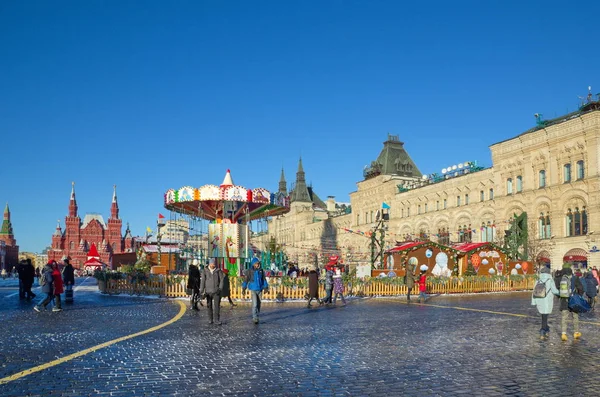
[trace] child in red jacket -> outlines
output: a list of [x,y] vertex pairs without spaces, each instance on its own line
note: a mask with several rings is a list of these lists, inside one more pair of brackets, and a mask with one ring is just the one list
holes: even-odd
[[426,270],[421,270],[418,282],[419,286],[419,297],[418,301],[420,304],[423,300],[423,304],[427,299],[426,290],[426,278],[427,278],[426,274]]

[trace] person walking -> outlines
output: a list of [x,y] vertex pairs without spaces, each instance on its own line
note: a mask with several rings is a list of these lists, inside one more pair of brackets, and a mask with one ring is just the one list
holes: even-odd
[[418,279],[419,289],[419,294],[418,303],[425,303],[427,299],[426,288],[426,281],[427,277],[426,273],[427,269],[422,269],[420,272],[419,281]]
[[34,308],[35,311],[40,312],[41,310],[45,310],[47,305],[51,302],[54,297],[54,291],[52,271],[52,260],[46,264],[42,270],[39,278],[39,282],[42,288],[42,292],[46,294],[46,295]]
[[25,267],[25,261],[24,259],[20,261],[19,261],[16,267],[17,273],[18,273],[19,285],[19,299],[21,300],[25,299],[25,284],[24,280],[25,274],[24,275]]
[[56,261],[53,261],[52,266],[53,290],[55,302],[55,307],[51,310],[54,312],[58,312],[62,311],[61,299],[61,295],[64,291],[63,279],[57,263]]
[[333,278],[335,270],[333,265],[337,264],[337,259],[335,260],[330,259],[330,261],[325,267],[326,272],[325,275],[325,289],[326,295],[323,301],[326,305],[332,304],[334,284],[334,280]]
[[230,280],[228,274],[228,269],[224,269],[223,272],[224,277],[223,288],[222,292],[221,297],[227,297],[231,308],[235,307],[236,305],[232,300],[230,294],[231,293],[230,288]]
[[261,299],[263,291],[268,292],[269,286],[265,276],[264,271],[261,267],[261,261],[257,258],[253,258],[251,262],[252,268],[247,270],[242,285],[242,292],[244,296],[247,288],[250,290],[252,301],[252,315],[254,324],[258,324],[261,307]]
[[594,310],[595,305],[595,301],[598,291],[597,292],[598,282],[591,271],[588,271],[582,281],[584,284],[586,294],[588,298],[588,303],[590,304],[591,310]]
[[23,272],[25,277],[23,278],[25,298],[29,301],[37,296],[32,291],[32,287],[34,282],[35,276],[35,269],[33,266],[31,259],[27,258],[25,261]]
[[200,296],[206,296],[209,316],[209,324],[213,324],[213,318],[216,325],[221,325],[220,316],[220,308],[221,292],[223,288],[223,279],[224,279],[222,271],[216,267],[216,263],[214,258],[210,258],[208,267],[204,269],[201,276],[200,289]]
[[308,297],[308,302],[307,307],[311,309],[311,303],[314,298],[322,306],[323,302],[319,300],[319,277],[318,268],[313,264],[308,271],[308,284],[309,288]]
[[334,267],[333,284],[334,284],[333,291],[334,292],[333,305],[335,305],[337,299],[339,295],[344,306],[346,305],[346,301],[344,295],[345,288],[344,287],[341,269],[342,268],[338,265]]
[[200,290],[201,276],[200,271],[198,267],[198,260],[194,259],[189,267],[188,274],[187,287],[191,292],[191,310],[199,311],[198,304],[202,305],[200,297]]
[[70,257],[64,257],[63,262],[64,266],[62,272],[62,278],[65,288],[65,303],[73,303],[73,288],[75,281],[75,274],[73,266],[70,263]]
[[409,258],[409,259],[405,269],[405,284],[407,288],[407,302],[410,303],[411,299],[411,292],[414,287],[415,283],[415,275],[414,273],[418,264],[418,258],[414,257]]
[[581,335],[579,327],[579,314],[573,311],[569,307],[569,297],[574,293],[581,295],[584,291],[583,286],[578,277],[574,276],[570,263],[564,263],[562,270],[556,272],[557,276],[555,276],[555,286],[559,290],[561,319],[561,338],[564,342],[568,340],[567,333],[567,324],[570,314],[573,319],[574,335],[573,333],[574,339],[579,339]]
[[532,305],[536,306],[537,310],[541,315],[540,339],[547,339],[550,331],[548,324],[548,316],[553,312],[554,295],[559,296],[559,292],[554,282],[553,282],[549,267],[543,266],[540,270],[538,278],[538,283],[543,283],[545,293],[545,297],[535,297],[532,292]]

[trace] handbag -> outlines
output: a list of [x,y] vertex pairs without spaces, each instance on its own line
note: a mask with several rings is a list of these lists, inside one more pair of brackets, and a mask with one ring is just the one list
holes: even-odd
[[584,313],[589,312],[591,308],[589,304],[581,295],[575,293],[569,297],[568,306],[569,309],[576,313]]

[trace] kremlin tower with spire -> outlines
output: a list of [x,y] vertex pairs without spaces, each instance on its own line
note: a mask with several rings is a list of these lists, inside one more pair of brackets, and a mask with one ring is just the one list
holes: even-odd
[[11,270],[13,266],[16,266],[18,262],[18,258],[19,248],[14,237],[12,225],[10,219],[10,210],[7,202],[4,212],[2,225],[0,231],[0,270],[5,269],[7,272]]
[[48,259],[59,261],[65,256],[71,258],[71,264],[76,268],[81,268],[88,258],[88,253],[94,245],[100,261],[108,265],[111,263],[112,255],[130,252],[134,252],[134,241],[128,226],[124,238],[121,233],[122,221],[119,217],[119,211],[115,185],[114,188],[109,219],[107,224],[101,215],[87,213],[82,222],[78,214],[78,208],[75,196],[74,184],[73,182],[68,214],[65,218],[65,231],[61,230],[60,220],[52,237],[51,247],[48,251]]

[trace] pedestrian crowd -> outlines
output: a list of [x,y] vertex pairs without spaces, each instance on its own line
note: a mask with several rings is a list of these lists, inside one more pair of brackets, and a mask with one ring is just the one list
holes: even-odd
[[580,315],[594,309],[600,279],[596,267],[583,273],[579,268],[574,272],[570,263],[565,263],[561,269],[555,271],[552,278],[550,267],[546,266],[541,267],[532,295],[531,302],[537,309],[541,316],[540,338],[543,340],[548,338],[550,334],[550,328],[548,324],[548,317],[553,311],[555,299],[558,299],[559,309],[561,316],[561,341],[568,341],[568,323],[573,322],[573,339],[579,339],[582,335],[580,329],[579,319]]
[[65,293],[65,302],[73,302],[73,286],[75,282],[75,272],[73,267],[70,263],[70,258],[64,256],[62,272],[59,265],[55,260],[51,260],[45,265],[40,273],[38,280],[41,290],[46,295],[33,307],[36,312],[44,311],[53,302],[54,306],[52,312],[62,312],[61,294]]

